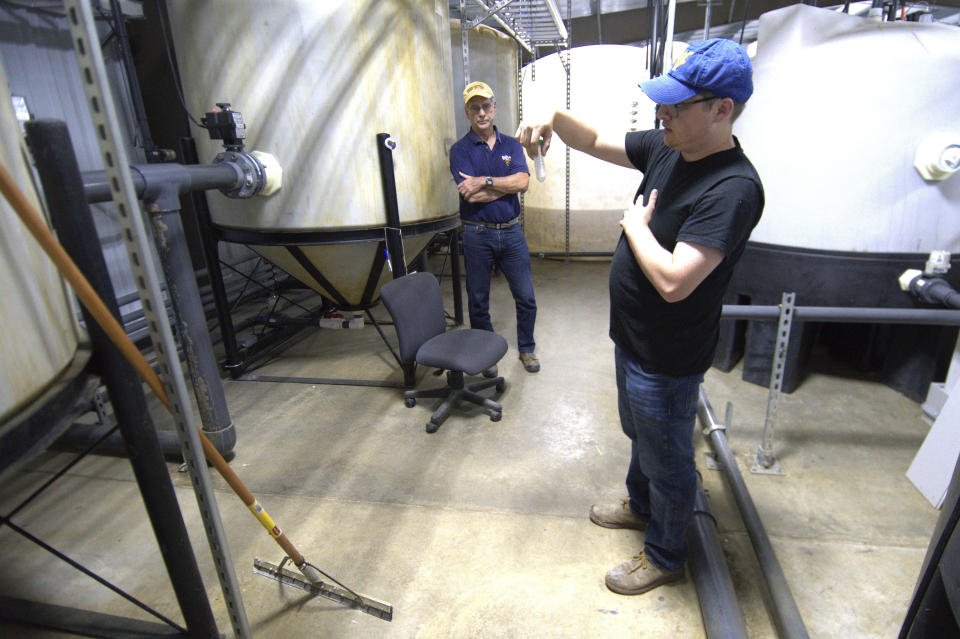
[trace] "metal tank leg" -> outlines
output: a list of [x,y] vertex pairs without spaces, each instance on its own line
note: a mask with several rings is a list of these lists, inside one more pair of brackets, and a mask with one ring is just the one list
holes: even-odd
[[[211,220],[205,193],[194,191],[190,195],[195,210],[211,288],[217,313],[218,321],[225,352],[224,367],[234,379],[240,376],[242,367],[236,336],[236,330],[234,326],[219,259],[219,241],[216,236]],[[199,163],[195,140],[191,136],[179,139],[179,148],[184,165],[192,165]]]
[[450,231],[450,241],[449,252],[451,259],[451,275],[453,291],[454,305],[454,316],[455,322],[458,326],[464,324],[463,302],[462,297],[460,260],[460,229],[458,227]]

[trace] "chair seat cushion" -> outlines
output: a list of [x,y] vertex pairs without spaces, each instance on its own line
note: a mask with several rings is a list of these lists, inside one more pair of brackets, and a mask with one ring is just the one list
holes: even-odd
[[431,338],[421,346],[416,355],[416,361],[423,365],[452,370],[458,370],[470,375],[475,375],[497,363],[507,351],[508,347],[506,340],[501,335],[485,330],[465,328],[446,332]]

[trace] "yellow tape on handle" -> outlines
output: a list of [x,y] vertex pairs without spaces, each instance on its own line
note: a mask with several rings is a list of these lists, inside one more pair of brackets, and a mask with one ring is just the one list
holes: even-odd
[[282,532],[262,506],[256,501],[256,500],[248,506],[249,509],[263,526],[270,534],[275,539],[279,538],[282,534]]

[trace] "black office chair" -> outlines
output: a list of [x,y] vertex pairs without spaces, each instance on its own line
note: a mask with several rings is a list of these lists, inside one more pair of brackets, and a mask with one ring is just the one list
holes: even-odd
[[497,364],[508,349],[506,339],[491,331],[464,328],[446,331],[446,322],[439,283],[431,272],[417,272],[391,281],[382,286],[380,296],[393,319],[399,342],[400,358],[404,367],[412,369],[417,363],[447,371],[447,386],[439,388],[405,391],[404,398],[406,406],[415,407],[417,398],[430,397],[445,398],[426,424],[426,431],[433,434],[446,419],[457,401],[462,399],[480,406],[489,414],[491,421],[500,421],[502,409],[500,404],[477,394],[480,390],[495,386],[498,393],[503,391],[505,382],[502,376],[464,385],[464,374],[475,375]]

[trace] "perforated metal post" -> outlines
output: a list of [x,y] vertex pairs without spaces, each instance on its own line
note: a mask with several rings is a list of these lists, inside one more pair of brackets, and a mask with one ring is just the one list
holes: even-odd
[[[516,76],[518,96],[518,104],[517,123],[523,123],[523,99],[522,50],[518,43]],[[525,221],[525,193],[519,192],[519,198],[520,210],[521,228],[526,232]]]
[[468,37],[469,29],[468,22],[465,18],[465,4],[464,0],[460,0],[459,4],[462,47],[463,74],[464,82],[464,89],[470,82]]
[[[564,248],[565,256],[564,261],[569,264],[570,258],[570,186],[571,152],[568,144],[565,148],[565,239]],[[572,14],[572,2],[568,0],[567,5],[567,38],[565,42],[566,48],[566,62],[565,66],[566,72],[566,110],[571,110],[571,91],[572,59],[570,44],[572,40],[572,22],[570,18]]]
[[244,639],[252,636],[243,605],[235,572],[233,568],[194,417],[185,401],[187,390],[171,328],[161,294],[159,279],[150,248],[151,243],[137,198],[106,73],[95,23],[89,1],[81,0],[64,0],[67,20],[81,72],[82,80],[123,238],[130,260],[130,266],[140,297],[149,332],[157,357],[184,458],[194,489],[230,619],[236,636]]
[[774,455],[773,448],[773,442],[776,418],[781,392],[794,310],[795,293],[790,292],[782,295],[776,340],[770,380],[767,407],[762,442],[756,454],[751,472],[765,474],[783,474],[779,464]]

